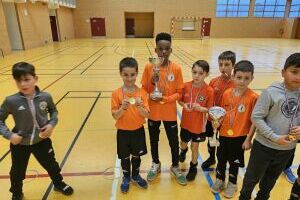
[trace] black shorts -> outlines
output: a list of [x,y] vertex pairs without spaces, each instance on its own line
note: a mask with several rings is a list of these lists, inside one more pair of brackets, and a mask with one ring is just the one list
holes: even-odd
[[189,131],[183,128],[181,128],[180,135],[181,140],[186,143],[190,142],[192,139],[192,142],[204,142],[205,140],[205,136],[202,134],[198,134],[192,133]]
[[147,149],[146,145],[145,132],[144,127],[142,127],[136,130],[122,130],[118,129],[117,132],[117,151],[118,157],[119,159],[123,159],[129,157],[130,155],[137,156],[141,156],[147,154]]
[[220,145],[217,149],[217,159],[224,162],[225,161],[229,162],[230,165],[235,165],[239,167],[243,167],[245,166],[244,159],[244,149],[242,148],[242,144],[243,144],[247,136],[235,137],[227,137],[221,136],[219,137]]
[[206,131],[203,135],[203,136],[208,137],[212,137],[214,132],[213,131],[212,122],[208,120],[207,119],[206,127]]
[[297,174],[299,178],[300,176],[300,164],[297,171]]

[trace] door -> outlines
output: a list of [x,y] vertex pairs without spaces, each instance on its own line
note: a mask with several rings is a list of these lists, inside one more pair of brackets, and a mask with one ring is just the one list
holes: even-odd
[[211,22],[211,18],[203,18],[202,21],[201,36],[202,37],[209,37],[210,35]]
[[126,18],[126,23],[125,21],[126,25],[126,36],[134,36],[135,34],[135,28],[134,30],[135,26],[135,20],[132,18]]
[[59,41],[58,32],[56,20],[56,17],[54,16],[50,16],[50,20],[52,35],[53,41]]
[[92,36],[106,36],[105,25],[105,18],[91,18],[91,30]]

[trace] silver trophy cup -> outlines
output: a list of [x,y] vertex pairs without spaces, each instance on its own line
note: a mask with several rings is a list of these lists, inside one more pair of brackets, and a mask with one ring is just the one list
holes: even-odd
[[150,63],[154,65],[153,70],[154,74],[153,75],[157,77],[158,77],[154,79],[154,85],[155,83],[154,91],[150,94],[150,98],[153,100],[157,99],[162,98],[163,95],[161,91],[159,90],[158,85],[159,79],[159,75],[160,69],[161,64],[163,63],[164,59],[163,57],[150,57],[149,60]]
[[211,107],[208,112],[213,121],[212,120],[213,128],[213,132],[214,132],[213,136],[209,138],[209,142],[210,146],[214,147],[219,146],[219,142],[216,136],[217,135],[217,131],[219,123],[219,119],[225,116],[226,111],[222,107],[214,106],[215,107]]

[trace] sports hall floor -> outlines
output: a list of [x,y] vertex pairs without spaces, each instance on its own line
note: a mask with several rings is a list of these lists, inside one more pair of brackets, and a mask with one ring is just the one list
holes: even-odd
[[[168,199],[177,200],[202,200],[225,199],[222,195],[213,195],[210,191],[209,186],[215,178],[214,172],[203,172],[199,165],[197,179],[184,187],[177,184],[170,174],[169,169],[171,162],[170,152],[166,136],[162,130],[159,148],[162,165],[162,172],[159,178],[150,184],[146,191],[131,185],[130,191],[126,194],[121,194],[119,187],[121,174],[120,163],[116,156],[116,136],[114,122],[110,112],[110,101],[111,91],[122,85],[118,70],[118,63],[124,56],[133,56],[138,59],[139,67],[138,86],[147,58],[154,54],[154,39],[77,39],[61,43],[57,43],[25,51],[17,52],[0,59],[0,101],[2,102],[6,96],[16,92],[16,88],[10,74],[12,64],[21,61],[30,62],[36,66],[39,79],[38,84],[41,89],[51,93],[59,111],[59,123],[52,136],[56,157],[61,166],[66,182],[74,187],[75,193],[70,197],[65,197],[51,189],[50,180],[46,173],[32,155],[30,160],[27,173],[28,177],[25,181],[24,190],[26,200],[50,199],[111,200],[118,199],[131,200],[148,199],[163,200]],[[255,64],[255,78],[250,87],[259,93],[272,82],[281,80],[281,68],[287,56],[294,52],[300,52],[300,40],[282,39],[207,39],[205,40],[174,40],[171,59],[181,65],[185,81],[191,80],[190,68],[193,62],[199,59],[205,59],[210,63],[211,71],[209,79],[218,75],[217,57],[223,50],[234,50],[237,54],[237,60],[248,59]],[[9,142],[1,137],[0,142],[0,200],[10,199],[9,186],[9,172],[11,163],[9,151]],[[288,198],[292,185],[286,181],[282,174],[272,192],[271,200],[282,200]],[[148,154],[142,158],[142,176],[144,177],[151,164],[150,145],[147,133]],[[199,151],[199,164],[207,158],[206,143],[201,143]],[[293,166],[294,173],[300,162],[300,151],[298,147]],[[240,169],[240,176],[238,182],[239,190],[245,169]],[[186,162],[180,165],[184,169],[188,169],[189,158]],[[6,122],[12,127],[12,121],[10,117]],[[246,152],[246,161],[250,153]],[[237,199],[237,195],[232,199]]]

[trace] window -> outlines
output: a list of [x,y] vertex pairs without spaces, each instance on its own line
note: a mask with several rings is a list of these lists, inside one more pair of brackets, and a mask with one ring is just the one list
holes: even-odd
[[292,0],[289,14],[289,17],[300,17],[300,0]]
[[285,13],[286,4],[286,0],[256,0],[255,4],[254,15],[256,17],[284,17]]
[[195,20],[193,19],[186,19],[182,21],[182,30],[189,31],[195,30]]
[[248,17],[249,15],[250,0],[217,0],[216,13],[216,17]]

